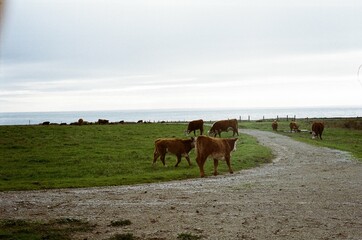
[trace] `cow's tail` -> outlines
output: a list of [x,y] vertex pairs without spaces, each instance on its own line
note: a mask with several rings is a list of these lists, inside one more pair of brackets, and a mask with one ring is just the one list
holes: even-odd
[[195,137],[195,151],[197,157],[199,154],[198,138],[199,137]]

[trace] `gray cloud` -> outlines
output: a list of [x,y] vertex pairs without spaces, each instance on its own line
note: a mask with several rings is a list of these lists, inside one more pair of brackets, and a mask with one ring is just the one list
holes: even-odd
[[[7,102],[16,101],[16,96],[27,93],[52,93],[63,94],[66,99],[71,94],[90,94],[96,92],[112,92],[116,95],[127,90],[135,94],[128,99],[138,99],[148,90],[148,101],[162,91],[178,88],[196,89],[198,94],[204,91],[219,91],[221,81],[235,87],[242,87],[265,92],[260,86],[273,82],[282,88],[286,78],[292,79],[287,83],[299,86],[304,82],[309,84],[310,79],[336,82],[335,78],[350,79],[362,62],[362,3],[353,0],[339,1],[290,1],[282,0],[270,2],[265,0],[247,1],[188,0],[177,2],[135,0],[131,1],[68,0],[60,1],[31,0],[26,1],[13,0],[7,2],[0,44],[1,70],[0,83],[0,97]],[[173,97],[182,99],[184,94],[174,92]],[[260,89],[253,89],[256,84]]]

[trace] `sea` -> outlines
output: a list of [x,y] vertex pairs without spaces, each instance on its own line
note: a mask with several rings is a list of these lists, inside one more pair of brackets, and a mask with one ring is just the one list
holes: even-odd
[[202,119],[205,121],[213,121],[225,119],[252,120],[287,118],[349,118],[362,117],[362,106],[360,107],[330,107],[296,108],[264,108],[242,109],[218,109],[214,110],[208,109],[190,109],[146,110],[118,110],[96,111],[70,111],[48,112],[0,112],[0,125],[36,125],[47,121],[60,124],[63,123],[69,124],[78,121],[81,117],[84,121],[95,122],[99,119],[106,119],[112,122],[137,122],[141,120],[144,122],[181,122]]

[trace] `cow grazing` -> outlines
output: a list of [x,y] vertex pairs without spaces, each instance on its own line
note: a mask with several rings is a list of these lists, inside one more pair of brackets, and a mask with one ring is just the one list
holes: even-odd
[[194,134],[195,137],[196,135],[196,130],[199,130],[200,131],[200,135],[204,134],[203,133],[203,129],[204,121],[201,119],[197,120],[194,120],[190,122],[189,121],[188,127],[186,131],[186,133],[187,135],[191,133],[192,131]]
[[236,150],[236,143],[239,138],[219,138],[204,136],[200,136],[196,138],[196,145],[195,147],[197,156],[196,161],[199,167],[201,177],[205,177],[204,168],[204,164],[208,157],[212,157],[214,160],[214,175],[216,176],[217,174],[218,160],[225,160],[227,164],[229,169],[229,173],[233,173],[233,171],[230,164],[231,152]]
[[98,119],[98,122],[96,123],[101,124],[109,124],[109,120],[105,119]]
[[231,129],[233,130],[233,136],[235,136],[235,132],[238,136],[238,123],[236,119],[233,119],[229,120],[224,120],[216,121],[212,126],[209,132],[209,136],[217,137],[215,136],[218,135],[221,137],[221,132],[228,132],[230,128]]
[[277,131],[278,125],[278,123],[275,119],[272,124],[272,127],[273,131]]
[[292,121],[289,125],[291,133],[292,132],[300,132],[299,127],[296,122]]
[[50,122],[48,121],[46,121],[41,124],[43,125],[50,125]]
[[80,125],[80,126],[84,124],[84,120],[81,118],[79,119],[78,120],[78,125]]
[[320,122],[314,122],[312,125],[312,139],[318,138],[319,137],[322,141],[322,135],[324,128],[324,123]]
[[167,138],[161,138],[156,140],[155,143],[154,156],[153,163],[154,165],[159,156],[164,166],[166,166],[165,161],[165,157],[166,153],[170,153],[177,156],[177,162],[175,166],[176,168],[181,161],[181,157],[184,156],[188,162],[189,165],[191,165],[190,159],[188,154],[195,146],[195,140],[193,137],[189,139]]

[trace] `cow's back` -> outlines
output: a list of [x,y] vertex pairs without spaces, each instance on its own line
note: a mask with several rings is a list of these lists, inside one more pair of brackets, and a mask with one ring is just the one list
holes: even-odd
[[228,154],[229,153],[234,149],[235,143],[237,140],[237,138],[227,138],[229,139],[218,138],[203,136],[199,136],[196,140],[196,146],[195,146],[197,154],[206,155],[208,155],[216,153],[224,153]]
[[291,121],[289,125],[290,127],[290,131],[293,132],[291,131],[300,132],[298,124],[296,122],[292,121],[292,123]]
[[167,138],[161,138],[155,140],[155,144],[154,157],[153,163],[155,163],[159,156],[164,166],[165,164],[165,157],[166,153],[170,153],[177,156],[177,162],[175,166],[176,168],[181,161],[181,157],[184,156],[190,165],[191,165],[190,159],[188,154],[195,145],[195,139],[193,138],[189,139]]
[[187,130],[188,134],[189,133],[196,130],[200,130],[200,135],[202,135],[203,131],[203,129],[204,121],[201,119],[197,120],[194,120],[190,122],[189,122]]
[[318,137],[322,140],[322,135],[324,128],[324,123],[320,122],[314,122],[312,125],[312,139],[315,139],[315,137],[319,138]]
[[199,136],[196,140],[196,151],[197,155],[196,160],[200,170],[200,176],[203,177],[205,176],[204,167],[205,162],[209,156],[214,159],[214,175],[217,175],[218,160],[225,160],[228,166],[230,173],[233,173],[230,162],[230,155],[231,151],[235,149],[237,138],[225,138],[227,139],[204,136]]
[[278,127],[278,122],[277,121],[273,121],[272,125],[272,129],[276,131]]
[[220,134],[222,132],[227,132],[229,129],[230,127],[233,131],[233,136],[236,132],[238,136],[238,123],[236,119],[231,119],[229,120],[224,120],[216,121],[212,126],[210,130],[210,133],[213,133],[215,137],[218,133],[220,137]]
[[321,122],[314,122],[312,126],[312,131],[315,131],[317,133],[318,131],[318,133],[323,131],[324,129],[324,124]]
[[183,151],[184,149],[182,143],[180,139],[176,139],[166,138],[164,139],[157,139],[155,143],[159,149],[167,149],[167,151],[173,153],[177,151]]
[[200,119],[198,120],[194,120],[189,122],[188,127],[189,130],[198,129],[202,127],[203,127],[204,122],[202,121],[204,120]]
[[230,121],[230,126],[231,126],[235,129],[239,128],[238,127],[238,121],[236,119],[232,119],[228,121]]
[[234,129],[237,129],[237,121],[236,119],[233,119],[229,120],[222,120],[215,122],[212,128],[214,130],[218,130],[220,129],[224,131],[228,130],[229,127],[230,129],[230,127]]
[[216,146],[215,141],[212,141],[212,138],[204,136],[200,136],[196,138],[195,150],[196,150],[197,155],[207,155],[211,154],[213,149],[215,149]]

